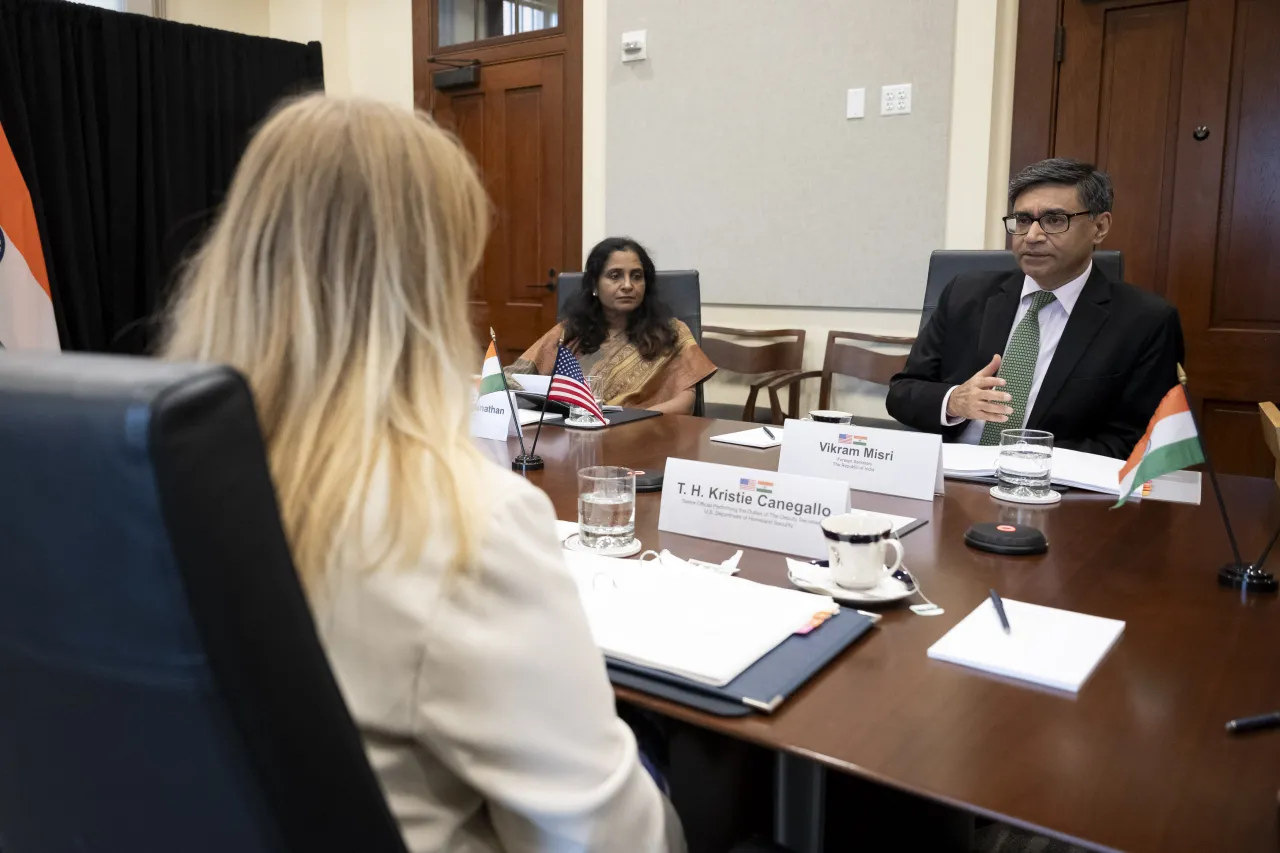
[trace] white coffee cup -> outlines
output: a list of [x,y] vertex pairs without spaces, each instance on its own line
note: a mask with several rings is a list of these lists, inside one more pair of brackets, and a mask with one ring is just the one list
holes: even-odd
[[[823,519],[821,526],[828,545],[830,570],[833,580],[840,586],[848,589],[861,590],[873,588],[902,565],[903,553],[901,541],[893,537],[891,523],[884,515],[855,511]],[[885,565],[886,547],[891,547],[895,554],[892,566]]]
[[810,418],[817,422],[840,424],[851,424],[853,417],[851,413],[837,410],[815,410],[808,413]]

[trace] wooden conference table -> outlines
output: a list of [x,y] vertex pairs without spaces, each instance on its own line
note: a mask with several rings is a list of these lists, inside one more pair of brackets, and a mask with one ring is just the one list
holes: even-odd
[[[820,768],[840,771],[931,800],[1095,848],[1134,851],[1276,851],[1278,844],[1277,791],[1280,787],[1280,730],[1233,738],[1223,731],[1230,718],[1280,709],[1280,603],[1275,596],[1243,596],[1216,585],[1216,572],[1231,554],[1206,478],[1200,507],[1149,501],[1112,511],[1113,498],[1072,491],[1055,507],[1044,509],[999,505],[983,486],[947,481],[946,494],[929,503],[852,491],[852,506],[929,519],[928,524],[904,537],[906,561],[925,594],[947,611],[939,617],[916,616],[902,605],[889,605],[881,623],[772,715],[725,719],[627,691],[626,700],[689,723],[778,751],[814,769],[801,793],[822,796]],[[926,649],[984,599],[992,586],[1009,598],[1125,620],[1125,633],[1076,697],[927,659]],[[547,428],[537,448],[548,466],[528,478],[551,496],[560,519],[576,519],[576,469],[596,463],[656,468],[672,457],[776,470],[778,451],[743,448],[708,441],[746,425],[691,417],[665,416],[595,432]],[[1254,559],[1280,520],[1280,491],[1270,480],[1225,476],[1224,491],[1245,559]],[[962,543],[963,532],[973,521],[1008,520],[1040,526],[1052,543],[1047,555],[1005,558],[973,551]],[[657,531],[660,494],[637,495],[636,530],[645,547],[719,562],[737,547]],[[740,576],[771,584],[788,583],[781,555],[745,549]],[[506,455],[519,453],[512,438]]]

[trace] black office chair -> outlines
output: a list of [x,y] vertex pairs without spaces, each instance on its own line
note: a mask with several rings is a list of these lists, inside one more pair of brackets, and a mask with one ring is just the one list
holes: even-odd
[[0,355],[0,844],[5,853],[311,853],[315,851],[406,852],[321,647],[283,534],[250,392],[242,378],[228,368],[176,365],[148,360],[76,355],[37,356],[8,352]]
[[[668,305],[675,317],[688,326],[696,342],[701,346],[702,336],[700,282],[698,270],[657,271],[657,284],[662,300]],[[563,319],[566,313],[568,302],[582,290],[583,272],[563,272],[559,274],[557,292],[557,317]],[[696,388],[695,402],[693,414],[702,417],[705,410],[703,388],[700,383]]]
[[[1002,272],[1018,270],[1017,262],[1012,252],[1007,250],[935,250],[931,255],[928,269],[926,288],[919,329],[923,330],[937,306],[941,295],[947,284],[956,276],[964,273],[986,271]],[[1094,263],[1113,281],[1123,281],[1123,254],[1117,250],[1100,250],[1093,253]]]

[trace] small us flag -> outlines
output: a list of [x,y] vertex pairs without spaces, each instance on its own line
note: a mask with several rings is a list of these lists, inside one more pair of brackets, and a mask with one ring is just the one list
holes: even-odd
[[756,487],[756,481],[752,479],[740,478],[740,482],[739,486],[740,490],[746,490],[753,491]]
[[586,410],[602,423],[606,421],[603,413],[586,383],[586,379],[575,356],[561,344],[558,349],[552,380],[548,389],[548,399],[576,406]]

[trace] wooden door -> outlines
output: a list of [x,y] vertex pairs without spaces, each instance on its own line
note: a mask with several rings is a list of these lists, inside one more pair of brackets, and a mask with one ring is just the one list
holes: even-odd
[[[441,18],[466,5],[466,0],[415,0],[415,94],[418,104],[432,112],[438,123],[456,133],[479,167],[494,210],[493,232],[473,289],[473,317],[479,334],[486,339],[490,326],[496,331],[502,363],[509,364],[557,322],[555,287],[558,272],[581,268],[581,36],[580,3],[546,2],[516,4],[473,0],[474,18],[491,33],[500,33],[504,15],[514,6],[557,10],[557,17],[540,19],[550,25],[530,32],[498,35],[427,50],[440,42]],[[480,78],[474,86],[438,88],[436,73],[478,61]]]
[[1269,471],[1268,457],[1257,426],[1257,401],[1280,398],[1280,200],[1280,3],[1269,0],[1058,0],[1054,56],[1045,56],[1043,31],[1049,22],[1044,0],[1023,0],[1039,7],[1019,34],[1018,81],[1015,87],[1015,170],[1039,156],[1064,156],[1090,160],[1112,175],[1116,192],[1114,224],[1106,246],[1124,251],[1127,280],[1168,298],[1179,308],[1187,341],[1189,387],[1210,453],[1222,471],[1262,475]]

